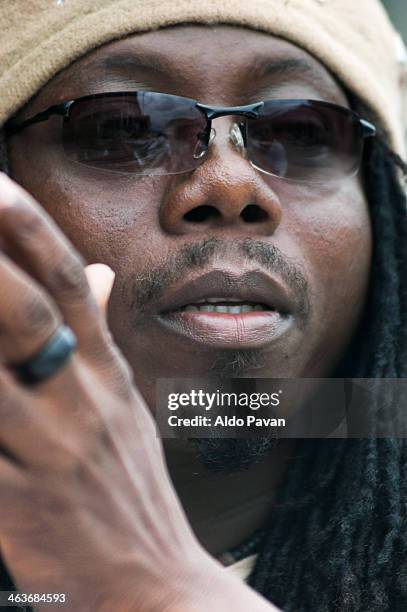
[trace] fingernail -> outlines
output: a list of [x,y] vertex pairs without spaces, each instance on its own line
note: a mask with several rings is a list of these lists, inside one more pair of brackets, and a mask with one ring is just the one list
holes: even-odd
[[93,294],[97,302],[104,312],[106,311],[107,305],[113,285],[115,277],[114,271],[107,265],[99,263],[97,263],[86,266],[85,271]]
[[18,189],[16,185],[4,172],[0,172],[0,208],[5,208],[10,207],[16,205],[19,199],[19,194]]
[[98,277],[99,281],[103,283],[104,287],[109,287],[110,289],[113,285],[115,277],[115,273],[108,265],[100,263],[90,264],[87,268],[95,277]]

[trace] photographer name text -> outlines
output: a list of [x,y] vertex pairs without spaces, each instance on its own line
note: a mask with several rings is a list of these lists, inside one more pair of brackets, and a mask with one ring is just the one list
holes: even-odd
[[196,415],[192,417],[181,417],[174,414],[168,417],[168,425],[171,427],[249,427],[286,427],[286,420],[283,418],[262,418],[251,415],[247,415],[244,417],[240,417],[224,415],[220,415],[215,418],[208,416]]

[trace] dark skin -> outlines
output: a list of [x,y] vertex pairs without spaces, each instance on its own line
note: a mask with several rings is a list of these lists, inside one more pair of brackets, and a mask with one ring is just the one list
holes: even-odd
[[[372,243],[368,209],[360,177],[349,178],[334,186],[294,185],[259,172],[227,141],[231,117],[216,120],[217,137],[205,162],[195,172],[177,177],[104,178],[91,170],[68,163],[57,146],[50,145],[56,124],[53,120],[29,129],[11,140],[11,163],[14,179],[27,189],[56,222],[87,262],[104,262],[117,273],[109,304],[109,328],[133,371],[135,384],[148,405],[153,405],[155,379],[165,377],[206,375],[216,358],[240,349],[253,353],[261,367],[244,371],[243,376],[274,377],[322,377],[331,374],[347,349],[361,318],[368,285]],[[134,36],[96,50],[56,76],[20,114],[23,119],[61,101],[97,92],[144,89],[191,97],[208,104],[235,105],[271,98],[312,98],[349,106],[344,92],[327,70],[306,52],[285,41],[253,31],[223,26],[215,27],[184,26]],[[307,281],[307,312],[295,307],[298,301],[293,289],[289,325],[279,334],[269,337],[259,322],[237,343],[236,333],[212,333],[210,320],[181,332],[159,321],[160,303],[152,302],[141,319],[131,306],[132,291],[146,271],[164,265],[186,246],[214,237],[222,244],[208,260],[205,271],[221,268],[232,276],[261,270],[262,263],[245,258],[235,245],[247,238],[277,247],[285,259],[293,263]],[[195,534],[206,549],[215,554],[238,542],[263,523],[272,504],[274,488],[283,476],[294,445],[283,442],[258,465],[241,474],[216,476],[207,473],[188,451],[169,449],[166,457],[173,483]],[[217,211],[200,222],[188,221],[184,215],[205,204]],[[241,211],[250,204],[262,212],[255,224],[242,222]],[[247,599],[244,609],[268,610],[270,606]],[[181,283],[192,281],[202,270],[191,269]],[[277,274],[263,270],[274,282],[285,283]],[[267,59],[271,66],[268,71],[258,68]],[[219,592],[228,592],[227,584],[219,584]],[[166,289],[169,296],[181,281]],[[9,554],[11,569],[17,554]],[[227,56],[227,66],[218,59]],[[58,385],[52,390],[58,398]],[[222,610],[220,598],[215,604]]]

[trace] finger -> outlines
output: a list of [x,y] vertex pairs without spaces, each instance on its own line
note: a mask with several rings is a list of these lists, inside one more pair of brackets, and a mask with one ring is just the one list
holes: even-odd
[[22,478],[19,469],[15,463],[14,459],[10,459],[10,453],[1,448],[0,449],[0,486],[2,493],[2,503],[0,504],[0,508],[3,509],[4,503],[5,498],[7,494],[6,488],[13,488],[20,482]]
[[106,317],[107,308],[114,281],[115,275],[111,268],[103,264],[98,263],[96,264],[91,264],[84,269],[92,292],[102,312]]
[[17,384],[11,374],[4,367],[0,366],[0,419],[1,423],[0,434],[0,490],[2,490],[2,480],[12,474],[11,468],[21,466],[25,459],[27,442],[32,445],[41,440],[41,426],[38,421],[41,414],[34,402],[30,400],[26,391]]
[[42,288],[5,255],[0,253],[0,354],[4,363],[11,365],[22,362],[37,352],[49,339],[62,323],[61,315],[55,305]]
[[0,515],[0,556],[4,559],[5,548],[7,539],[10,535],[10,530],[19,526],[20,517],[19,510],[25,508],[21,505],[27,497],[27,480],[24,463],[19,458],[15,458],[13,454],[0,445],[0,488],[1,492]]
[[58,306],[65,322],[71,327],[78,339],[78,343],[83,349],[91,347],[104,329],[103,318],[91,291],[84,269],[84,261],[53,221],[34,199],[5,175],[0,172],[0,236],[13,247],[10,255],[50,293]]
[[[51,471],[57,467],[68,467],[76,462],[83,439],[82,432],[97,430],[97,423],[93,417],[89,418],[89,414],[79,415],[77,411],[75,420],[70,410],[75,403],[75,377],[73,373],[78,362],[72,359],[69,365],[62,368],[52,377],[33,389],[22,386],[17,382],[11,372],[0,365],[0,458],[19,468],[34,470],[39,467]],[[58,385],[59,395],[57,399],[51,395],[44,395],[44,389],[49,392],[49,386]],[[81,416],[81,426],[78,431],[78,416]],[[73,396],[71,402],[67,401],[69,395]]]

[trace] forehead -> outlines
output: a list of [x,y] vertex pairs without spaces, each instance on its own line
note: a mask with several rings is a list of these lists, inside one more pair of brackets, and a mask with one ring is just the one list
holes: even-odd
[[[92,51],[62,71],[44,87],[34,101],[35,107],[98,92],[122,89],[152,89],[185,95],[199,99],[203,102],[216,103],[231,102],[230,97],[234,97],[236,102],[252,97],[258,99],[267,95],[271,97],[281,95],[290,96],[290,87],[294,97],[304,96],[343,104],[347,104],[345,93],[337,81],[320,62],[304,50],[292,43],[271,35],[246,28],[222,25],[216,26],[183,25],[171,27],[145,33],[132,35],[124,39],[110,43]],[[301,89],[297,96],[294,88]]]

